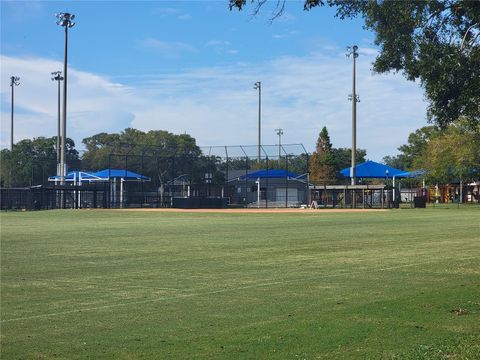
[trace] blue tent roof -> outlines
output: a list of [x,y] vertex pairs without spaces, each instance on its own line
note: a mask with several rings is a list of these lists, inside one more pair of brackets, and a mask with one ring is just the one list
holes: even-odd
[[[382,164],[372,161],[367,161],[367,162],[359,164],[355,166],[355,178],[371,178],[402,177],[406,177],[407,173],[403,170],[397,169],[384,164]],[[350,166],[340,171],[341,174],[346,177],[350,177]]]
[[[91,173],[83,171],[71,171],[65,177],[65,181],[74,181],[74,180],[78,181],[83,180],[81,181],[88,180],[100,180],[98,175]],[[53,177],[49,177],[49,181],[61,181],[60,176],[51,176]]]
[[283,178],[287,177],[292,178],[298,178],[299,176],[298,174],[281,169],[273,169],[271,170],[259,170],[248,174],[241,177],[243,179],[248,178],[246,179],[268,178]]
[[93,175],[103,178],[122,178],[126,180],[144,180],[148,181],[151,179],[148,177],[128,170],[118,169],[105,169],[100,171],[93,173]]

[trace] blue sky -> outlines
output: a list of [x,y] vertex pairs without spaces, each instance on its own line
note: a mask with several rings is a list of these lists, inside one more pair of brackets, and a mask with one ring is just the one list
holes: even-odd
[[76,15],[76,26],[69,31],[69,87],[67,136],[72,137],[81,149],[81,139],[99,132],[117,132],[127,127],[134,127],[142,130],[159,129],[177,133],[190,133],[200,146],[255,144],[257,137],[257,95],[253,87],[254,81],[262,81],[262,144],[277,144],[274,128],[284,128],[283,143],[303,143],[308,150],[313,150],[319,131],[327,125],[334,147],[351,147],[351,103],[346,99],[351,90],[351,61],[345,57],[345,46],[355,43],[360,47],[357,81],[361,101],[358,107],[358,147],[367,149],[367,156],[374,160],[397,153],[396,147],[406,142],[408,134],[425,124],[425,105],[422,91],[417,84],[407,82],[401,75],[373,75],[370,69],[377,51],[373,43],[373,34],[363,29],[361,19],[343,21],[335,18],[331,8],[319,8],[304,13],[302,1],[287,1],[285,15],[269,23],[272,8],[265,7],[259,16],[253,17],[251,5],[241,12],[228,10],[228,1],[62,1],[5,1],[1,0],[1,147],[8,146],[10,107],[9,76],[20,75],[21,85],[15,88],[15,140],[56,134],[56,85],[50,79],[50,72],[62,69],[63,53],[63,31],[55,22],[55,12],[70,12]]

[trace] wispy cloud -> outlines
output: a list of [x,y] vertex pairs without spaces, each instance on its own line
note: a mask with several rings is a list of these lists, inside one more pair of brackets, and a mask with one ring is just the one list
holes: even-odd
[[180,10],[176,8],[168,7],[160,7],[152,10],[152,13],[155,15],[162,17],[174,16],[178,16],[179,13],[180,15]]
[[[284,143],[303,143],[308,150],[313,150],[320,129],[327,125],[334,147],[350,147],[351,135],[351,103],[346,99],[351,90],[351,67],[343,52],[328,52],[302,57],[282,57],[263,63],[233,63],[229,66],[201,68],[173,75],[152,74],[145,77],[136,77],[128,86],[98,75],[74,69],[70,69],[68,133],[78,144],[81,139],[102,131],[119,131],[130,125],[143,130],[162,129],[177,133],[189,132],[202,145],[252,144],[256,142],[258,98],[256,91],[252,89],[254,81],[262,81],[262,138],[265,144],[275,144],[277,140],[274,129],[280,127],[284,129]],[[370,68],[375,55],[366,50],[358,60],[357,89],[361,99],[358,108],[357,141],[358,147],[367,149],[368,157],[379,161],[383,156],[396,153],[396,148],[406,142],[408,134],[425,124],[425,105],[421,88],[397,75],[372,75]],[[15,73],[22,77],[22,85],[16,89],[16,140],[42,135],[51,136],[56,133],[56,87],[50,80],[50,72],[62,68],[60,63],[46,59],[21,59],[2,56],[2,72]],[[2,118],[8,118],[9,85],[4,82],[2,86]],[[7,122],[3,121],[2,143],[6,144],[9,135]]]
[[179,15],[177,18],[177,19],[182,20],[188,20],[192,19],[192,16],[189,14],[181,14],[183,15]]
[[293,36],[298,34],[299,32],[295,30],[284,30],[284,31],[273,35],[272,37],[275,39],[284,39],[289,38]]
[[154,52],[158,55],[165,57],[177,57],[184,53],[193,53],[197,52],[197,48],[194,46],[186,43],[173,41],[174,42],[165,41],[157,39],[151,38],[141,40],[140,45],[143,48]]
[[207,48],[213,49],[214,52],[220,55],[224,54],[228,54],[233,55],[237,54],[240,52],[236,49],[232,49],[231,47],[231,43],[228,41],[220,40],[212,39],[214,40],[210,40],[205,43],[204,47]]
[[151,12],[155,15],[161,18],[171,17],[175,17],[179,20],[189,20],[193,18],[190,14],[182,12],[181,10],[177,8],[167,7],[161,8],[156,8]]

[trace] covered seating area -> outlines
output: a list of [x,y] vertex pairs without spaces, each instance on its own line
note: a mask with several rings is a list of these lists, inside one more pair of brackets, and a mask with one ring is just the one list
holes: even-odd
[[[103,202],[103,207],[124,207],[129,194],[126,184],[127,182],[136,183],[142,183],[151,180],[146,176],[124,169],[104,169],[96,172],[80,171],[70,171],[65,178],[66,186],[60,186],[61,179],[60,176],[52,176],[48,178],[48,182],[53,182],[55,187],[59,192],[63,191],[66,196],[59,196],[63,202],[67,203],[67,207],[79,208],[92,207],[90,196],[90,192],[94,190],[97,194],[100,187],[104,193],[104,198],[109,200]],[[134,197],[134,190],[132,188],[131,197]]]
[[[398,207],[401,200],[400,193],[401,189],[399,180],[406,178],[417,177],[424,173],[420,172],[407,172],[403,170],[394,168],[390,166],[372,161],[368,161],[355,166],[355,179],[378,179],[383,180],[381,184],[358,184],[358,180],[355,185],[338,185],[310,186],[312,200],[311,205],[321,207],[363,208],[389,208]],[[340,174],[349,179],[351,175],[351,167],[340,170]],[[410,198],[414,200],[423,194],[416,194]]]

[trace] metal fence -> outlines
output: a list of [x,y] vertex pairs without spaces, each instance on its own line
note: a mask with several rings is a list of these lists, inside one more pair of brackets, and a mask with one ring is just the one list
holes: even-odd
[[312,198],[312,202],[310,205],[317,208],[361,208],[366,209],[383,208],[394,208],[398,207],[401,201],[398,190],[383,184],[378,185],[337,185],[311,186]]
[[[166,154],[162,149],[154,146],[125,146],[94,161],[78,161],[68,164],[69,171],[83,171],[92,172],[109,169],[107,174],[99,181],[71,181],[62,186],[57,182],[48,181],[56,172],[56,159],[47,159],[37,160],[13,173],[10,178],[12,187],[2,189],[2,209],[34,209],[103,207],[108,208],[165,207],[290,207],[303,205],[309,203],[308,162],[308,155],[302,144],[285,144],[281,145],[245,146],[220,146],[204,147],[191,153]],[[258,171],[262,175],[255,176]],[[90,168],[85,168],[88,162]]]
[[[145,150],[141,154],[127,153],[113,153],[108,155],[108,169],[123,169],[125,176],[110,180],[110,199],[109,206],[114,208],[135,207],[283,207],[301,206],[308,203],[309,194],[308,173],[308,156],[302,145],[261,146],[261,156],[258,158],[258,146],[223,146],[202,148],[201,157],[149,155]],[[143,176],[136,179],[128,178],[129,171]]]
[[41,186],[25,188],[0,188],[0,210],[40,210],[66,208],[78,209],[85,208],[107,208],[109,203],[108,190],[108,184],[104,184],[100,186],[57,186],[51,187],[45,186]]

